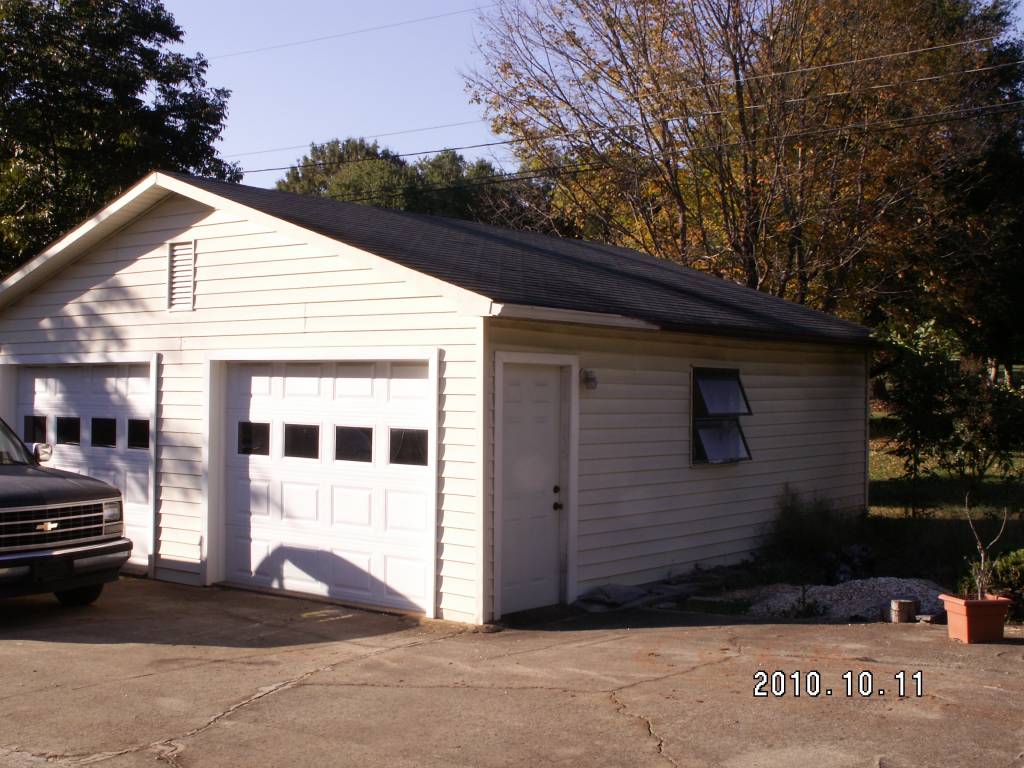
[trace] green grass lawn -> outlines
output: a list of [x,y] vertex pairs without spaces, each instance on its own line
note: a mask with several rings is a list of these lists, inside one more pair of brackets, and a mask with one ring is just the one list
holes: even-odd
[[[964,515],[964,490],[956,479],[937,472],[920,481],[916,490],[917,507],[923,507],[923,514],[913,518],[911,511],[915,505],[915,489],[903,476],[902,461],[891,453],[892,422],[884,416],[873,415],[871,425],[869,512],[860,535],[875,552],[875,569],[879,574],[931,578],[952,589],[967,570],[968,562],[976,556],[974,541]],[[1008,529],[995,549],[1000,553],[1024,547],[1024,483],[988,480],[972,497],[971,506],[980,531],[991,538],[998,529],[1004,508],[1011,514]]]

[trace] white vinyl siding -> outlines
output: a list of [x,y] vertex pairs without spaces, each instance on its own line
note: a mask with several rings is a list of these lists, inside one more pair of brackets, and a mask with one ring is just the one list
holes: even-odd
[[[694,567],[738,560],[756,548],[785,482],[808,496],[824,496],[846,510],[866,505],[866,359],[863,351],[815,345],[732,340],[688,334],[622,331],[492,320],[487,343],[495,350],[579,354],[580,368],[595,371],[597,389],[580,388],[578,584],[581,591],[603,583],[643,583]],[[690,465],[690,374],[693,367],[727,368],[739,371],[752,413],[741,417],[752,460],[724,465]],[[493,509],[493,468],[488,468],[487,520]],[[487,439],[493,443],[493,397],[486,429]],[[493,532],[488,527],[486,542],[490,547]]]
[[[378,268],[376,257],[315,238],[307,242],[284,227],[280,232],[262,219],[249,219],[230,206],[213,209],[175,195],[95,247],[56,277],[0,313],[0,364],[7,355],[161,352],[158,412],[159,510],[158,577],[198,583],[205,546],[202,535],[204,380],[208,356],[218,350],[332,348],[439,347],[438,614],[447,619],[476,622],[480,615],[476,585],[480,535],[478,435],[480,343],[479,318],[462,316],[451,301]],[[168,312],[168,249],[170,243],[195,243],[194,312]]]
[[168,309],[179,311],[190,311],[194,309],[195,286],[195,242],[171,242],[168,247]]

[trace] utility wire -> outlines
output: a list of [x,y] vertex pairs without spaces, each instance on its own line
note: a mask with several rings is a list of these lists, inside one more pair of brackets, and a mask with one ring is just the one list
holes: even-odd
[[[480,124],[483,119],[477,119],[429,126],[387,132],[360,137],[366,139],[376,139],[394,136],[425,132],[454,127]],[[266,154],[281,151],[300,149],[307,149],[310,145],[310,141],[304,144],[245,152],[227,154],[222,157],[226,158]]]
[[[958,70],[901,81],[863,86],[857,88],[783,100],[782,104],[795,104],[859,93],[930,82],[966,74],[974,74],[1024,64],[1023,59],[989,66]],[[524,137],[402,153],[392,154],[390,158],[407,158],[435,154],[444,150],[457,151],[504,146],[528,142],[564,138],[585,133],[603,133],[632,128],[641,127],[643,123],[635,122],[609,126],[598,129],[581,129],[552,133],[544,136]],[[245,174],[249,174],[321,167],[334,167],[369,162],[381,159],[376,157],[361,157],[329,161],[314,161],[290,165],[241,170]],[[668,121],[686,120],[723,115],[725,110],[714,111],[662,118]],[[767,104],[753,104],[742,107],[743,111],[767,108]],[[377,138],[388,135],[396,135],[400,132],[365,138]]]
[[222,59],[304,45],[319,42],[405,26],[428,21],[476,12],[494,7],[497,3],[399,21],[322,36],[260,47],[211,56],[210,60]]
[[[938,124],[956,122],[1024,110],[1024,99],[998,104],[990,104],[949,111],[943,111],[883,121],[858,123],[831,128],[762,137],[746,140],[705,145],[667,153],[672,156],[716,149],[724,149],[774,141],[788,141],[833,133],[837,137],[846,131],[859,130],[866,132],[908,129]],[[458,184],[422,187],[410,190],[383,191],[358,197],[329,195],[323,197],[354,203],[393,198],[411,192],[460,190],[473,187],[540,179],[548,179],[600,170],[611,167],[608,162],[599,162],[595,165],[575,164],[554,165],[511,174],[498,174]]]
[[857,64],[861,64],[964,46],[993,41],[999,36],[988,36],[984,37],[900,51],[889,52],[872,56],[798,68],[752,76],[726,79],[699,84],[666,91],[652,91],[639,93],[638,96],[674,95],[695,90],[701,90],[720,85],[744,85],[755,81],[830,69]]

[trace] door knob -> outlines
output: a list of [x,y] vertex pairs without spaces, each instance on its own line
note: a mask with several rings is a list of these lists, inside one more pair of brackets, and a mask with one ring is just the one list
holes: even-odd
[[560,493],[560,489],[561,490],[559,485],[555,485],[553,488],[553,493]]
[[559,502],[555,502],[552,507],[554,511],[559,511],[563,509],[563,504]]

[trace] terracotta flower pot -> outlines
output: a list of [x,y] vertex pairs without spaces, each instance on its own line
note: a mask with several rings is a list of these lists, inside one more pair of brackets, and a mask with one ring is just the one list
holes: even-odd
[[948,637],[966,643],[998,642],[1003,639],[1003,629],[1008,610],[1012,602],[1009,598],[987,594],[984,599],[967,599],[944,594],[938,596],[944,603],[947,613]]

